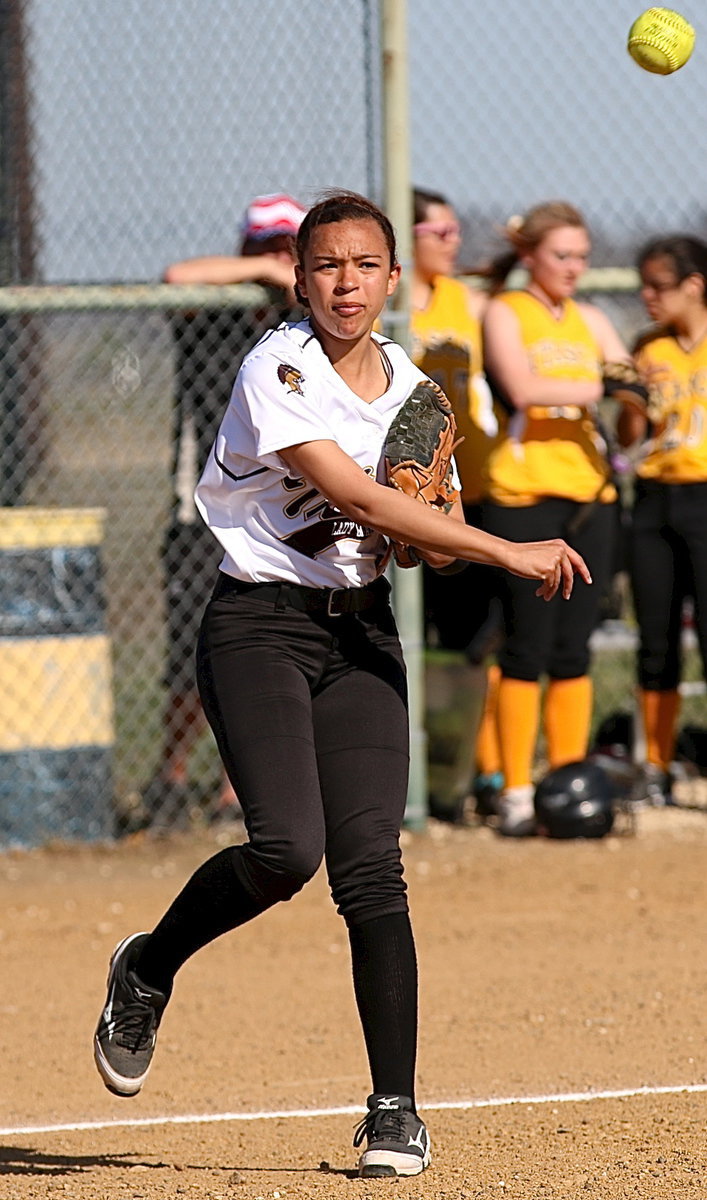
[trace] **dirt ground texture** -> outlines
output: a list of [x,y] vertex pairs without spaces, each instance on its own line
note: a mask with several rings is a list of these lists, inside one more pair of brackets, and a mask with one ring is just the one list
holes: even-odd
[[416,1200],[619,1200],[703,1200],[707,1195],[706,811],[667,809],[638,813],[635,830],[594,842],[504,841],[487,828],[459,828],[432,822],[425,833],[405,833],[405,860],[422,979],[418,1101],[430,1128],[434,1155],[430,1170],[410,1180],[357,1180],[352,1135],[370,1085],[354,1003],[345,927],[334,911],[321,873],[299,896],[206,948],[183,968],[162,1025],[152,1073],[139,1097],[119,1100],[104,1089],[92,1064],[91,1037],[103,1001],[107,960],[116,941],[132,930],[150,928],[192,870],[225,842],[224,832],[203,831],[160,839],[142,835],[107,847],[61,846],[0,854],[0,1200],[187,1197],[191,1200],[370,1200],[390,1193]]

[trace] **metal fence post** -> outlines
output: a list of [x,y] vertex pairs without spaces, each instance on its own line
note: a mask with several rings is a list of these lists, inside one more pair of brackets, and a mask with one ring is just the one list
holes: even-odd
[[[25,0],[0,0],[0,284],[33,283],[36,278],[36,250],[34,178],[26,38]],[[39,377],[41,353],[40,339],[30,317],[3,315],[0,320],[0,503],[5,506],[19,503],[38,451],[38,428],[32,380]]]
[[[396,229],[399,257],[403,270],[400,284],[384,317],[385,333],[410,351],[410,293],[412,250],[412,214],[409,137],[409,104],[406,0],[382,0],[381,11],[382,90],[383,104],[383,167],[386,210]],[[424,828],[427,814],[427,754],[424,705],[425,686],[424,675],[422,569],[408,570],[392,569],[393,601],[407,666],[410,710],[411,766],[405,822],[411,828]]]

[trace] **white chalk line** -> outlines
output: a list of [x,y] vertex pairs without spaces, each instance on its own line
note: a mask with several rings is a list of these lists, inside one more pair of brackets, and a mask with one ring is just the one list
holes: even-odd
[[[362,1106],[320,1108],[162,1116],[121,1120],[89,1121],[48,1125],[21,1126],[0,1128],[0,1137],[53,1133],[89,1131],[116,1128],[142,1128],[156,1126],[314,1118],[346,1115],[361,1116]],[[422,1110],[471,1110],[497,1107],[560,1104],[650,1096],[707,1093],[707,1084],[648,1086],[613,1090],[567,1093],[559,1093],[531,1096],[496,1097],[449,1101],[429,1101],[419,1105]]]

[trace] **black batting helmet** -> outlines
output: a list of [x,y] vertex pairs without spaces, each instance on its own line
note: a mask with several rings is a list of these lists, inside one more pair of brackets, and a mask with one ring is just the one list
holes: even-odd
[[583,760],[552,769],[538,784],[534,799],[538,832],[552,838],[599,838],[609,833],[613,825],[615,788],[607,773],[597,764],[589,760]]

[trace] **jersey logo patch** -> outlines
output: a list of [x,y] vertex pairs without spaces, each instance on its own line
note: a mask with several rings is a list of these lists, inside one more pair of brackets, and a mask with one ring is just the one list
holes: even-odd
[[281,540],[286,545],[297,552],[311,559],[315,559],[318,555],[336,545],[341,540],[351,540],[362,541],[371,534],[371,530],[355,521],[341,515],[334,517],[324,517],[308,528],[298,530]]
[[281,363],[277,369],[278,380],[287,386],[289,392],[294,392],[300,395],[304,395],[301,385],[304,381],[304,377],[298,369],[287,363]]

